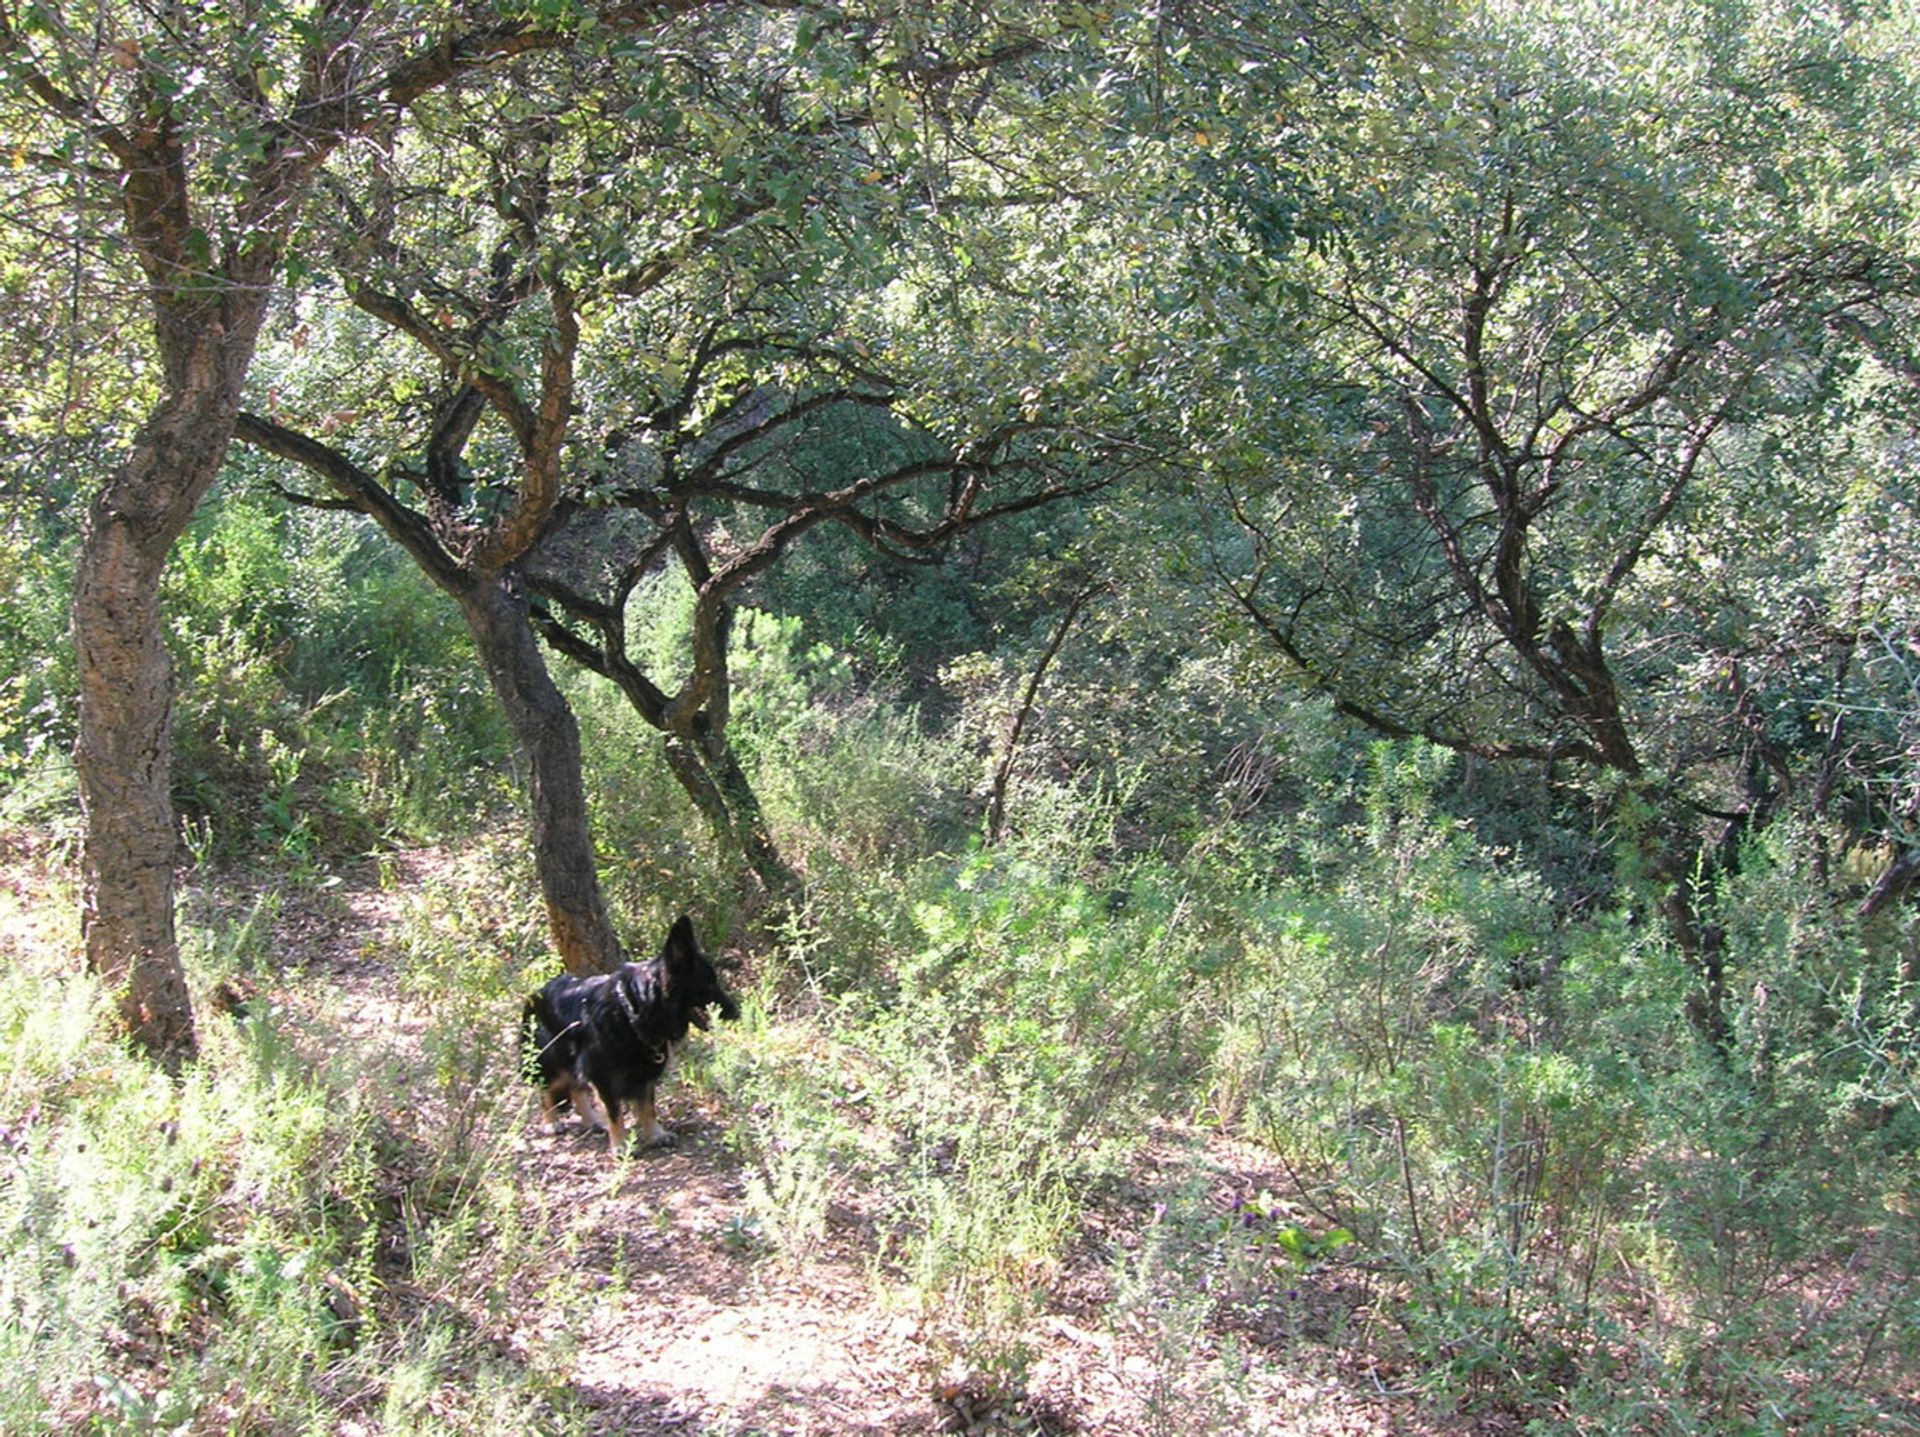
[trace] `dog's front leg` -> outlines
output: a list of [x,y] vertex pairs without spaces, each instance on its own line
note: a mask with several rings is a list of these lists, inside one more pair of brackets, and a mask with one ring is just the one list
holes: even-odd
[[644,1134],[644,1143],[649,1146],[669,1145],[675,1141],[675,1135],[658,1123],[655,1108],[655,1088],[649,1084],[639,1100],[639,1124]]

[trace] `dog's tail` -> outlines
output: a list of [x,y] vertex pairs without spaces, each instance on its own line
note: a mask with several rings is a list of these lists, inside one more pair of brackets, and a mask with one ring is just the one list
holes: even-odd
[[539,1057],[551,1039],[546,1036],[539,1018],[535,998],[529,997],[524,1001],[520,1025],[520,1064],[524,1078],[536,1086],[544,1085],[545,1079]]

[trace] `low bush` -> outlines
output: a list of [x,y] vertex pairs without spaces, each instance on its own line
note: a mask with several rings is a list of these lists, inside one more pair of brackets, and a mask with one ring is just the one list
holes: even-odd
[[[190,904],[182,940],[197,991],[225,983],[233,1016],[202,1002],[200,1059],[175,1080],[104,1036],[104,999],[91,978],[48,973],[44,949],[0,969],[0,1427],[10,1432],[286,1432],[378,1424],[382,1430],[534,1430],[550,1419],[552,1396],[533,1372],[501,1361],[464,1306],[511,1282],[528,1245],[517,1240],[516,1168],[497,1159],[514,1134],[502,1073],[446,1072],[443,1088],[402,1109],[395,1097],[414,1082],[306,1007],[307,990],[274,964],[266,934],[279,900]],[[408,968],[435,1011],[428,1054],[503,1053],[505,1044],[471,1042],[475,1015],[498,1018],[499,987],[480,980],[474,957],[440,949],[415,955]],[[456,1304],[426,1296],[458,1291]]]

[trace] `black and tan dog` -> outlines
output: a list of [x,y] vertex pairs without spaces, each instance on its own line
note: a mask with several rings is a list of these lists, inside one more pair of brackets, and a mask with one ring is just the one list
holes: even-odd
[[645,1146],[671,1142],[674,1136],[656,1121],[655,1088],[667,1067],[674,1045],[685,1039],[691,1027],[709,1028],[707,1008],[716,1007],[724,1019],[737,1019],[740,1009],[699,944],[689,917],[683,915],[673,926],[659,955],[646,963],[627,963],[613,973],[590,977],[558,976],[527,1000],[522,1016],[528,1074],[544,1087],[543,1119],[554,1124],[563,1103],[608,1133],[610,1154],[619,1155],[625,1135],[624,1110],[628,1103],[638,1104],[637,1121]]

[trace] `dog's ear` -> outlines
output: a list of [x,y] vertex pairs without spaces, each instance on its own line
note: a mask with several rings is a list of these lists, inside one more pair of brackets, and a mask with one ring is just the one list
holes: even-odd
[[683,913],[675,922],[669,932],[663,954],[671,959],[677,957],[683,959],[690,958],[701,952],[690,916]]

